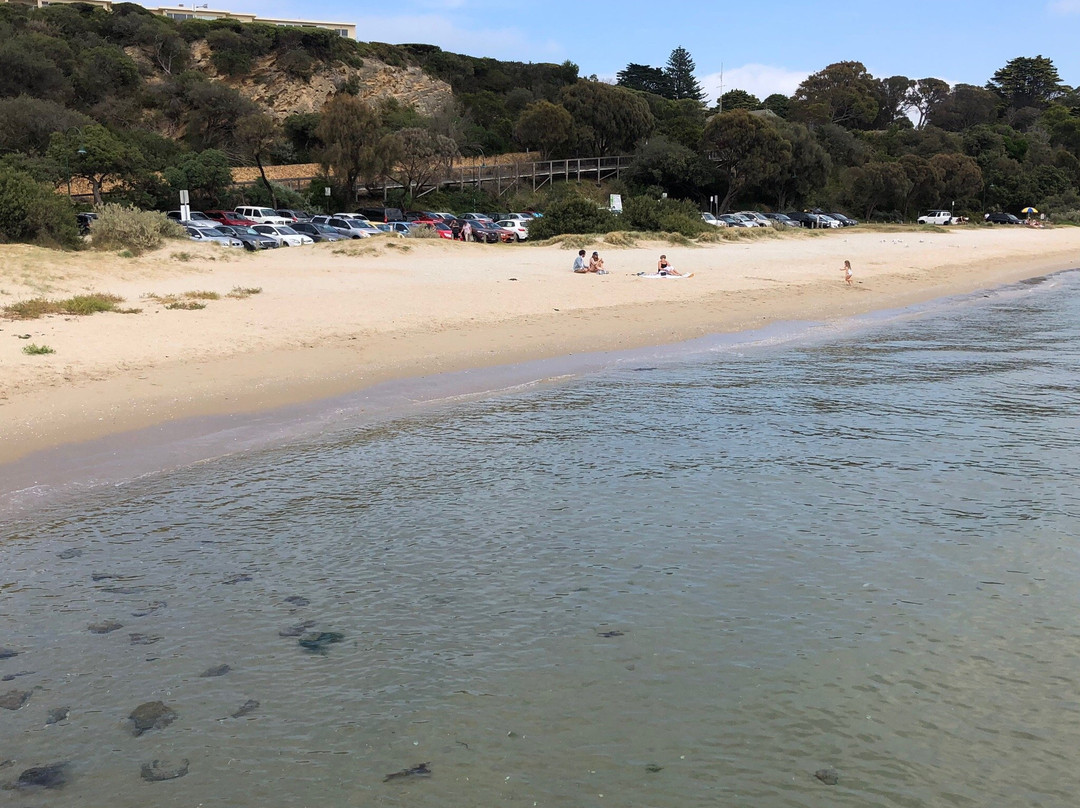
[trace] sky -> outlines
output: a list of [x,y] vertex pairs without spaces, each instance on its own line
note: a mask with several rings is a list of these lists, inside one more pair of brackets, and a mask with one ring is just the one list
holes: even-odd
[[879,0],[745,0],[739,1],[637,0],[534,0],[503,4],[489,0],[409,0],[405,3],[334,0],[211,0],[210,7],[280,17],[356,23],[359,41],[433,44],[452,52],[523,62],[575,62],[583,75],[611,81],[629,62],[663,68],[673,48],[687,48],[696,64],[697,77],[713,103],[722,90],[742,89],[762,99],[773,93],[792,94],[802,80],[836,61],[860,61],[874,77],[940,78],[950,83],[985,84],[997,70],[1016,57],[1045,56],[1053,61],[1065,85],[1080,86],[1080,0],[952,0],[883,2]]

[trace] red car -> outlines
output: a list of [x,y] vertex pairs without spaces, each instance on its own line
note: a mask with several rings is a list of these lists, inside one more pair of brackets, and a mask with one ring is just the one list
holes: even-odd
[[453,239],[453,234],[451,229],[444,221],[424,218],[411,221],[409,225],[416,226],[423,226],[430,227],[436,230],[441,238],[446,239]]
[[223,224],[233,226],[250,226],[256,223],[252,220],[248,219],[233,211],[209,210],[204,213],[212,219]]

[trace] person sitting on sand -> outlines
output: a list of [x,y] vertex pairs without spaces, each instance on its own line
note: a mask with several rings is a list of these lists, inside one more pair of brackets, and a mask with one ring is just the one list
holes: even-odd
[[587,271],[600,274],[607,274],[606,270],[604,270],[604,261],[599,255],[597,251],[593,251],[591,258],[590,258]]
[[579,251],[578,255],[575,259],[573,266],[573,272],[580,274],[586,273],[588,270],[585,257],[587,252],[583,249]]
[[679,276],[683,273],[677,272],[669,262],[666,255],[661,255],[658,262],[657,273],[662,276]]
[[853,276],[850,261],[845,259],[844,265],[841,269],[845,274],[845,281],[849,286],[853,284]]

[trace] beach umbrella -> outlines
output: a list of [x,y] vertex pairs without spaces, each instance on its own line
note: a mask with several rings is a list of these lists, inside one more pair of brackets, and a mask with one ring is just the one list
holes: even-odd
[[1029,206],[1022,209],[1021,212],[1027,214],[1037,213],[1039,212],[1035,207]]

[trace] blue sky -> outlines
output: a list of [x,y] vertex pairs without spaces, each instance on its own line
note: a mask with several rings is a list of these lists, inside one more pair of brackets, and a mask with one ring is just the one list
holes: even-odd
[[950,83],[983,84],[1012,57],[1041,55],[1052,59],[1064,83],[1080,86],[1080,0],[955,0],[882,2],[878,0],[737,0],[661,1],[539,0],[500,3],[495,0],[408,0],[404,3],[333,0],[213,0],[210,7],[253,12],[260,15],[357,23],[358,40],[396,43],[419,42],[466,54],[529,62],[576,62],[582,75],[610,79],[629,62],[663,67],[673,47],[687,48],[697,65],[698,78],[714,101],[719,92],[721,68],[724,89],[744,89],[762,98],[776,91],[790,95],[806,76],[836,61],[861,61],[874,76],[938,77]]

